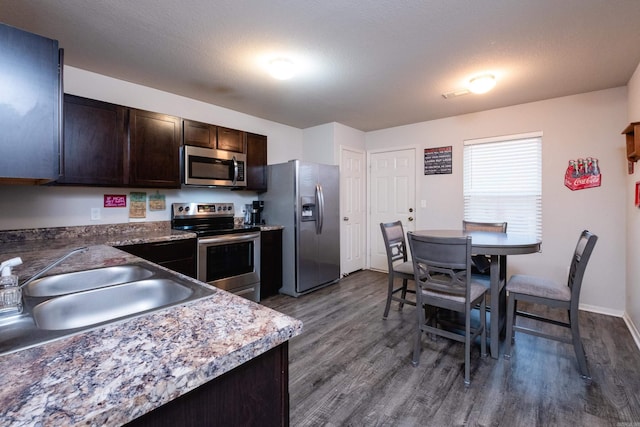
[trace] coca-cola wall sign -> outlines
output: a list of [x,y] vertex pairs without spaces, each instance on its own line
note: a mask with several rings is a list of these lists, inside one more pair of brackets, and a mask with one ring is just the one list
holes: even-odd
[[598,187],[601,185],[601,172],[598,163],[598,159],[590,157],[580,158],[574,160],[569,160],[564,179],[565,186],[573,191],[589,188]]

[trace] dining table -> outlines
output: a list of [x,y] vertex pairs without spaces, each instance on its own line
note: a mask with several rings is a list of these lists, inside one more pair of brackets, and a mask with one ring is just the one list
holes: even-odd
[[410,233],[421,236],[448,237],[462,237],[471,236],[472,254],[477,255],[486,255],[490,257],[489,279],[490,285],[490,305],[489,318],[490,328],[489,333],[491,358],[497,359],[499,355],[500,336],[504,329],[506,322],[506,305],[507,255],[529,254],[539,252],[542,241],[535,236],[507,232],[475,231],[467,231],[460,229],[434,229],[432,230],[417,230]]

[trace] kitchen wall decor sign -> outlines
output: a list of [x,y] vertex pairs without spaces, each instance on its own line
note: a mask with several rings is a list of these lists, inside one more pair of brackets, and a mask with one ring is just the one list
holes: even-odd
[[598,163],[598,159],[590,157],[580,158],[574,160],[569,160],[564,179],[565,186],[573,191],[589,188],[598,187],[601,185],[601,172]]
[[447,174],[452,174],[452,146],[447,146],[445,147],[441,147],[424,149],[424,175]]
[[104,200],[103,205],[105,208],[118,207],[127,207],[126,199],[127,201],[126,195],[122,194],[123,195],[111,194],[104,194]]

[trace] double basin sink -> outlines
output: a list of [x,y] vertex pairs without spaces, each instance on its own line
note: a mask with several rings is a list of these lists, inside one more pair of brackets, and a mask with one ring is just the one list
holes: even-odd
[[33,281],[23,288],[24,309],[22,314],[0,319],[0,355],[37,345],[94,328],[112,322],[137,316],[171,306],[202,298],[215,292],[214,290],[182,278],[153,265],[141,262],[49,276]]

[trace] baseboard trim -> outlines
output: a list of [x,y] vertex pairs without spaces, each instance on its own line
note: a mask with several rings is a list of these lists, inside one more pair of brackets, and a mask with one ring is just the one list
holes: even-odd
[[639,350],[640,348],[640,334],[638,330],[634,324],[631,318],[625,313],[623,316],[623,318],[638,348]]
[[621,317],[624,321],[636,344],[636,345],[640,351],[640,333],[638,329],[626,312],[617,310],[613,310],[601,307],[596,306],[584,305],[580,304],[579,309],[582,310],[587,311],[599,314],[608,315],[617,317]]

